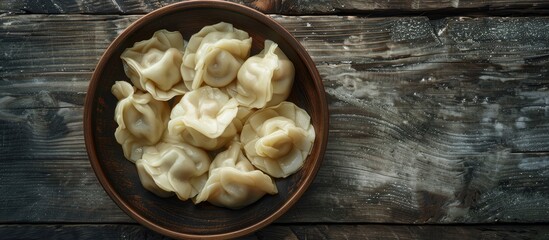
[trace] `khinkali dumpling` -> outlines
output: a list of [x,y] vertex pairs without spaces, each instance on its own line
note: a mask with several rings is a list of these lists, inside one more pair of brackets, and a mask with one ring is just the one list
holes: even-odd
[[181,200],[186,200],[197,195],[206,182],[211,161],[207,153],[201,149],[184,143],[174,144],[161,142],[154,147],[147,147],[141,159],[137,160],[136,164],[141,182],[145,188],[159,196],[164,197],[170,196],[173,191]]
[[204,187],[194,200],[197,203],[207,201],[217,206],[238,209],[248,205],[256,201],[266,194],[276,194],[278,191],[271,177],[253,167],[242,152],[240,143],[234,141],[227,150],[218,154],[215,158],[210,166],[208,179]]
[[236,93],[235,97],[241,105],[254,108],[262,108],[276,105],[287,99],[288,95],[290,94],[295,74],[295,70],[293,64],[282,51],[277,44],[266,39],[264,49],[260,53],[247,59],[239,70],[237,77],[236,85],[229,86],[228,92],[232,94]]
[[137,88],[148,92],[157,100],[166,101],[177,95],[182,95],[188,90],[182,80],[180,69],[184,48],[184,41],[182,35],[176,31],[172,32],[165,30],[159,30],[154,33],[153,37],[147,40],[136,42],[132,47],[125,50],[121,55],[124,65],[124,70],[126,74]]
[[161,138],[169,119],[170,109],[167,103],[156,100],[148,93],[139,93],[130,83],[123,81],[116,81],[111,90],[113,94],[119,100],[115,108],[114,117],[118,125],[115,132],[115,137],[118,143],[122,145],[124,156],[129,160],[134,162],[141,157],[143,151],[142,147],[145,146],[155,145]]
[[302,166],[312,147],[315,137],[315,132],[307,112],[290,102],[283,102],[276,106],[263,109],[257,111],[251,115],[242,130],[240,138],[247,156],[253,165],[273,177],[286,177],[298,171]]
[[200,88],[187,93],[183,96],[180,102],[176,104],[172,110],[168,127],[169,135],[179,135],[186,142],[198,147],[208,150],[214,150],[220,148],[231,140],[237,134],[238,130],[233,122],[238,113],[238,105],[237,101],[218,89],[206,86]]
[[247,32],[234,28],[232,24],[221,22],[220,23],[202,28],[199,32],[191,36],[183,57],[183,63],[181,66],[181,74],[188,89],[196,89],[203,85],[203,83],[213,87],[222,87],[227,85],[235,79],[239,69],[244,61],[249,55],[251,47],[252,41]]

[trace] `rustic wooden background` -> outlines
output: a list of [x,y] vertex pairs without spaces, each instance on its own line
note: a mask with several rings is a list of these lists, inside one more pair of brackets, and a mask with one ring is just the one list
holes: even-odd
[[[247,238],[327,239],[340,238],[456,239],[469,238],[512,239],[549,238],[549,20],[549,1],[471,0],[359,0],[243,0],[238,2],[263,11],[287,28],[307,49],[316,63],[328,93],[331,118],[329,141],[324,162],[313,184],[299,202],[279,220]],[[159,235],[139,225],[120,210],[101,188],[87,159],[82,127],[83,103],[89,79],[100,56],[112,40],[129,24],[144,14],[175,1],[22,0],[5,0],[0,3],[0,239],[75,239],[161,239]]]

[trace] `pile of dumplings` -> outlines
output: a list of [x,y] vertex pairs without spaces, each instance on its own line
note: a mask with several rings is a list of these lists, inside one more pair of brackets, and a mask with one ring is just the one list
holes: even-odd
[[278,190],[273,178],[284,178],[298,171],[311,151],[315,136],[315,132],[307,112],[287,100],[292,87],[295,73],[293,64],[274,41],[266,40],[262,52],[250,57],[252,39],[247,32],[235,28],[229,23],[222,22],[202,28],[186,42],[178,31],[159,30],[149,39],[137,42],[121,54],[125,73],[131,82],[117,80],[112,87],[112,93],[118,100],[114,116],[117,126],[114,137],[122,147],[124,156],[135,164],[143,188],[161,197],[175,196],[184,201],[190,199],[196,204],[206,201],[216,206],[238,209],[255,202],[266,194],[277,194]]

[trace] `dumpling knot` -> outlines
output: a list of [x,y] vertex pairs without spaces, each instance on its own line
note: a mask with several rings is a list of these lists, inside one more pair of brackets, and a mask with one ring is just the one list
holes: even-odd
[[255,148],[258,155],[262,157],[267,157],[275,159],[287,155],[292,149],[297,147],[295,145],[302,141],[306,135],[305,131],[295,126],[294,122],[292,120],[282,117],[276,117],[266,121],[259,132],[260,137],[255,144]]

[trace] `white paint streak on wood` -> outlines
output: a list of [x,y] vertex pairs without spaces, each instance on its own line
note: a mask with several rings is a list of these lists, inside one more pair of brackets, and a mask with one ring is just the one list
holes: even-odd
[[124,13],[124,11],[121,7],[117,1],[118,0],[111,0],[111,1],[116,9],[121,13]]
[[64,13],[64,12],[63,8],[59,5],[58,4],[55,0],[50,0],[53,5],[59,13]]

